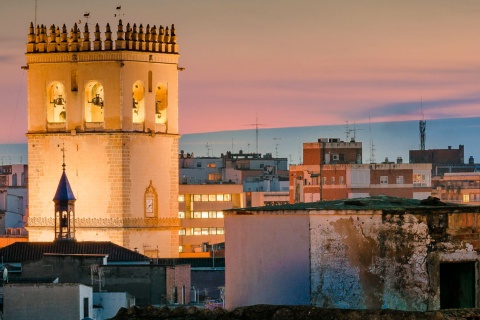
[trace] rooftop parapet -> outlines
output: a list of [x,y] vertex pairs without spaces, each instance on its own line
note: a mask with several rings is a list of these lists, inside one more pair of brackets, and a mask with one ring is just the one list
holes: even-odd
[[68,35],[65,23],[62,27],[52,25],[48,28],[42,24],[35,27],[32,22],[30,25],[27,46],[27,53],[73,52],[90,51],[99,51],[126,50],[178,54],[177,38],[175,32],[175,26],[172,24],[170,29],[160,25],[158,29],[155,25],[151,28],[148,24],[145,29],[141,23],[137,29],[136,23],[131,26],[128,22],[124,31],[124,25],[120,19],[117,28],[117,37],[115,41],[112,40],[112,31],[107,23],[103,41],[99,25],[96,24],[94,33],[94,40],[90,41],[90,33],[88,24],[85,22],[83,36],[76,22]]

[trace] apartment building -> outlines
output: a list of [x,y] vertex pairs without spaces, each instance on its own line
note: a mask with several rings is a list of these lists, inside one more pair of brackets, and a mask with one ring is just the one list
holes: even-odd
[[435,177],[432,181],[432,186],[433,188],[432,195],[443,201],[448,202],[476,205],[480,205],[480,172],[464,172],[462,173],[446,173],[441,177]]

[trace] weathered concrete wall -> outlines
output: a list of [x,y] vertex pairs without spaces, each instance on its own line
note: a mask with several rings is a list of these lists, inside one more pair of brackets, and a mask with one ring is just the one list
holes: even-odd
[[226,238],[226,298],[226,309],[255,304],[308,304],[310,292],[308,215],[294,215],[281,213],[270,215],[229,215],[225,216]]
[[426,268],[427,246],[429,242],[428,226],[412,215],[391,215],[368,211],[350,215],[333,214],[311,215],[311,257],[312,279],[312,304],[323,307],[344,308],[365,308],[370,309],[387,308],[405,310],[426,310],[428,299],[428,276]]
[[[40,319],[81,319],[87,316],[91,316],[93,311],[92,304],[92,288],[79,284],[70,284],[17,284],[13,285],[9,284],[4,287],[4,318],[9,320]],[[88,310],[88,314],[84,314],[84,298],[88,298],[89,303]]]
[[[323,307],[344,308],[363,308],[370,309],[385,308],[403,310],[434,310],[440,308],[440,264],[444,262],[479,262],[477,250],[479,245],[476,213],[461,213],[438,209],[435,213],[426,214],[420,211],[414,213],[381,211],[329,212],[331,214],[311,214],[311,238],[312,304]],[[476,294],[478,300],[479,292],[477,287]]]

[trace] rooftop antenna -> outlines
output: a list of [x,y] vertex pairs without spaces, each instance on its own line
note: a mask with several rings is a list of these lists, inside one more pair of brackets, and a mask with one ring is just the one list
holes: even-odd
[[373,143],[372,132],[371,126],[371,122],[370,115],[369,116],[369,126],[370,144],[370,157],[369,162],[371,163],[375,163],[375,147]]
[[209,142],[206,143],[207,153],[207,157],[210,157],[211,145],[210,147]]
[[274,137],[273,139],[275,142],[275,157],[278,158],[278,149],[279,143],[277,141],[282,139],[280,138]]
[[258,123],[258,118],[256,115],[256,122],[253,124],[246,124],[249,126],[255,126],[256,143],[256,154],[258,154],[258,144],[259,130],[259,126],[266,126],[266,124],[264,124]]
[[364,130],[362,129],[357,129],[355,126],[355,122],[354,120],[353,129],[349,129],[349,121],[345,121],[346,123],[346,127],[345,131],[346,135],[346,142],[350,142],[350,133],[353,132],[353,140],[351,141],[355,142],[356,140],[356,132],[359,130]]
[[421,99],[421,110],[422,120],[419,121],[420,139],[420,150],[425,150],[426,129],[426,122],[424,118],[423,107],[423,96]]

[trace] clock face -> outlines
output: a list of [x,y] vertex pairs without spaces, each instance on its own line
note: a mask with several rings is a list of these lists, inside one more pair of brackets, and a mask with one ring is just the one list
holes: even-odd
[[153,213],[153,199],[149,198],[147,198],[146,201],[146,212],[149,213]]

